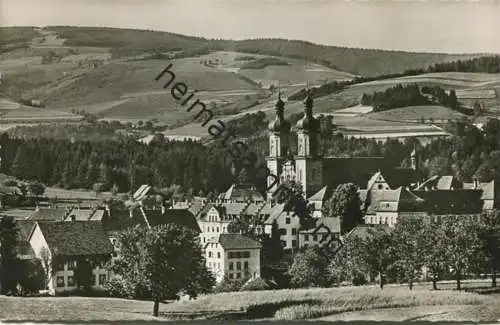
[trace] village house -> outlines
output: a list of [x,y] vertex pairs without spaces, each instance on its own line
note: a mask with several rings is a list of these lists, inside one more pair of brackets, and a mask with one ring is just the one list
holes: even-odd
[[261,263],[261,251],[262,245],[257,241],[244,235],[232,233],[223,233],[216,237],[212,237],[204,246],[206,260],[208,269],[214,274],[217,284],[226,278],[230,281],[233,280],[248,280],[260,277]]
[[75,273],[78,268],[91,267],[91,285],[94,290],[101,290],[110,277],[110,273],[105,267],[106,262],[110,260],[113,248],[100,222],[92,221],[55,222],[45,221],[37,221],[28,237],[29,242],[36,257],[41,260],[47,274],[47,289],[52,295],[76,290],[79,286],[75,277]]

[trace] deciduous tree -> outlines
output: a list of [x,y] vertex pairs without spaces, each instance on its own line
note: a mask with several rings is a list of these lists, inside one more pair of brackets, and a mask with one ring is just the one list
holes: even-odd
[[213,287],[215,280],[206,266],[206,262],[199,241],[198,236],[194,231],[172,224],[147,228],[137,227],[119,235],[120,257],[114,269],[126,282],[129,291],[136,292],[143,290],[149,291],[154,301],[153,315],[158,316],[160,301],[174,297],[182,290],[193,298],[199,293],[207,292]]
[[297,253],[294,257],[293,263],[288,272],[291,277],[291,283],[297,287],[310,287],[323,286],[327,281],[327,270],[328,262],[322,250],[316,246],[306,248],[303,252]]
[[360,209],[361,203],[357,186],[351,183],[341,184],[337,187],[332,196],[326,203],[323,209],[324,215],[328,217],[341,217],[341,233],[344,234],[350,231],[357,225],[363,223],[362,214]]
[[17,277],[16,270],[18,263],[16,246],[17,242],[18,230],[12,217],[4,216],[0,218],[0,289],[2,294],[8,293],[9,291],[14,292],[17,284]]

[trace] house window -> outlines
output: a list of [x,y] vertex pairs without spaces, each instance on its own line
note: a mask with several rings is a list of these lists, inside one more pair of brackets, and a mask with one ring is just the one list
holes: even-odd
[[297,247],[297,243],[296,240],[292,240],[292,247],[295,247],[293,248]]
[[216,228],[217,234],[219,231],[219,227]]
[[279,234],[282,235],[286,235],[287,232],[285,228],[280,228],[279,230]]
[[317,241],[318,239],[317,235],[313,235],[313,241]]
[[221,258],[221,256],[220,252],[217,252],[217,258]]
[[236,268],[237,270],[241,270],[241,262],[237,262],[236,264]]
[[209,258],[213,257],[212,256],[212,252],[210,250],[208,253]]
[[306,234],[304,236],[304,241],[309,241],[309,236],[310,235]]
[[67,270],[74,270],[76,267],[76,262],[75,260],[71,260],[67,262]]
[[227,227],[223,226],[222,231],[224,234],[226,232],[226,228]]
[[64,287],[65,285],[64,276],[58,276],[56,280],[56,283],[57,287]]
[[246,260],[244,263],[244,270],[248,270],[249,268],[249,264]]
[[241,273],[236,273],[236,278],[239,279],[241,278]]
[[104,274],[100,274],[99,277],[99,283],[100,285],[104,285],[106,281],[106,275]]
[[286,241],[281,240],[280,243],[281,241],[281,246],[284,247],[286,247]]
[[234,258],[234,252],[229,252],[228,255],[229,260],[230,259]]
[[231,262],[229,264],[229,270],[233,270],[234,268],[234,264],[235,263]]
[[64,263],[62,262],[56,262],[55,265],[55,270],[58,271],[64,271]]
[[245,251],[241,254],[243,254],[243,258],[249,258],[250,256],[250,252],[249,251]]
[[67,281],[67,286],[70,287],[74,286],[74,277],[72,276],[68,276]]
[[285,220],[286,225],[287,224],[290,224],[291,222],[291,220],[288,216]]
[[228,275],[229,279],[233,279],[234,276],[233,273],[229,273],[229,277]]
[[296,228],[292,228],[292,235],[296,235],[296,231],[297,229]]
[[96,285],[96,275],[92,274],[91,281],[91,285],[94,286]]

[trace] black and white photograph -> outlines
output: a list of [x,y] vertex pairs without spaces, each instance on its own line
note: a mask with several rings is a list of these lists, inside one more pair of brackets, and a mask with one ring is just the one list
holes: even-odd
[[0,323],[101,324],[294,324],[312,322],[319,324],[500,324],[500,193],[500,0],[0,0]]

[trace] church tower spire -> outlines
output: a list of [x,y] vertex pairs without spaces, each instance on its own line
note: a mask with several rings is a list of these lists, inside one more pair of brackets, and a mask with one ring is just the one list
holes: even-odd
[[[269,136],[269,154],[267,158],[267,166],[269,169],[270,173],[278,177],[281,175],[284,160],[291,155],[289,144],[291,126],[290,122],[285,119],[284,112],[285,104],[281,97],[281,90],[278,88],[278,99],[275,105],[276,115],[275,119],[268,124]],[[268,190],[268,194],[272,195],[278,186],[275,185],[274,187]],[[268,179],[268,186],[272,185],[273,179]]]
[[297,125],[298,141],[299,145],[298,156],[309,156],[316,157],[318,153],[318,141],[320,130],[320,122],[313,115],[312,108],[313,110],[313,99],[310,93],[310,89],[307,89],[306,97],[304,101],[304,117],[298,121]]
[[306,97],[304,100],[304,117],[297,122],[298,150],[297,155],[295,159],[297,176],[298,181],[302,184],[303,190],[306,195],[307,196],[320,189],[323,183],[323,170],[322,161],[319,157],[319,143],[320,121],[313,116],[313,106],[314,102],[309,87],[306,87]]

